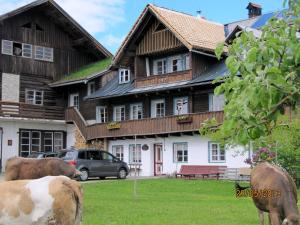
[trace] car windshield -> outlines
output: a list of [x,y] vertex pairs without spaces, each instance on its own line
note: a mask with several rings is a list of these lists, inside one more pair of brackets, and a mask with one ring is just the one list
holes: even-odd
[[76,158],[78,153],[77,151],[68,151],[64,152],[60,154],[60,158],[64,159],[65,160],[71,160]]

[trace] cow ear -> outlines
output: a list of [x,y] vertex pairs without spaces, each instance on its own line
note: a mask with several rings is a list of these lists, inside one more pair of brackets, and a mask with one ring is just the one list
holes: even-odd
[[289,225],[288,220],[286,217],[283,221],[282,225]]

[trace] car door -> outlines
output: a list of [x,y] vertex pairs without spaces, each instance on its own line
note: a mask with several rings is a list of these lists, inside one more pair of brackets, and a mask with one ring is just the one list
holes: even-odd
[[88,160],[89,168],[89,175],[92,176],[99,176],[103,175],[103,163],[100,152],[101,151],[94,151],[87,151],[86,154],[86,159]]
[[118,170],[119,160],[117,159],[111,154],[107,152],[102,151],[101,153],[102,157],[103,165],[103,172],[104,172],[106,176],[116,176],[118,174]]

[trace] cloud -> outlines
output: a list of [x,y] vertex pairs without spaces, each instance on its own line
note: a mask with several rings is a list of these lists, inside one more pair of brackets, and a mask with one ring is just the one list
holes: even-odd
[[102,38],[102,42],[106,44],[107,46],[112,47],[116,47],[120,46],[120,45],[124,39],[126,37],[124,36],[119,37],[111,34],[107,34],[109,35],[104,36],[104,38]]
[[[125,20],[125,16],[124,8],[125,0],[55,0],[63,9],[89,32],[94,35],[98,33],[107,31],[111,26],[115,26]],[[5,13],[29,3],[33,1],[29,0],[0,0],[0,14]]]

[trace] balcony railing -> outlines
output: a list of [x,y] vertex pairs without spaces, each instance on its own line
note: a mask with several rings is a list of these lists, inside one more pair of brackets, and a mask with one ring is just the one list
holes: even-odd
[[0,101],[0,116],[5,117],[12,117],[38,119],[60,120],[64,120],[64,109],[63,107],[53,106],[42,106],[23,103],[13,102],[8,102]]
[[179,133],[198,131],[202,123],[209,118],[215,118],[218,122],[222,122],[223,118],[223,112],[213,112],[199,113],[189,114],[186,120],[179,118],[181,116],[171,116],[160,118],[150,118],[138,120],[133,120],[125,121],[114,123],[98,123],[91,125],[87,125],[84,120],[80,115],[78,111],[73,108],[68,108],[66,111],[66,122],[74,122],[82,133],[86,140],[91,140],[99,138],[111,138],[139,136],[146,136],[166,134]]

